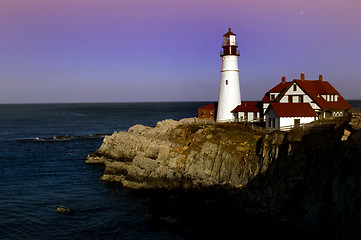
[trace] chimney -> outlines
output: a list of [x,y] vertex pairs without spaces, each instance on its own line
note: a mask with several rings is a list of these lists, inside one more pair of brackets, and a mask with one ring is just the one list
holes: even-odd
[[282,83],[285,83],[286,81],[286,77],[284,76],[282,76]]
[[319,81],[323,81],[323,75],[319,75]]
[[305,74],[303,73],[301,73],[301,80],[305,80]]

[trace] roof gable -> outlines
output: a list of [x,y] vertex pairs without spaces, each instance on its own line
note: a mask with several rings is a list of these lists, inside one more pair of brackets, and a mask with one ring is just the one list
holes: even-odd
[[280,93],[284,91],[284,90],[288,88],[291,82],[281,82],[274,87],[267,92],[269,93]]
[[[320,108],[324,110],[329,109],[345,109],[352,108],[351,106],[341,95],[330,83],[326,81],[314,80],[302,80],[296,79],[292,82],[295,82],[306,94],[310,96],[313,100]],[[327,101],[320,95],[338,95],[338,97],[337,101]]]
[[262,102],[268,102],[275,101],[270,99],[270,94],[273,93],[282,93],[287,89],[288,89],[290,85],[293,82],[281,82],[274,87],[268,91],[266,93],[261,101]]

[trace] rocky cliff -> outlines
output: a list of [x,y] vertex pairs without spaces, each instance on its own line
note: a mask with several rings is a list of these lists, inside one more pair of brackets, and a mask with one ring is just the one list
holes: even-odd
[[308,229],[320,236],[332,239],[360,239],[361,235],[361,209],[360,205],[361,199],[361,135],[360,124],[344,122],[340,124],[332,124],[322,128],[316,128],[305,130],[294,130],[288,133],[274,132],[265,136],[262,140],[262,148],[259,153],[259,157],[270,163],[269,167],[265,173],[256,177],[247,187],[249,192],[256,192],[261,195],[265,202],[275,201],[282,204],[283,211],[290,213],[302,220]]
[[256,154],[257,141],[264,133],[252,129],[238,124],[225,124],[217,125],[193,124],[193,119],[184,119],[180,121],[166,120],[158,123],[155,128],[146,127],[141,125],[135,125],[126,132],[119,132],[105,138],[103,144],[98,151],[88,156],[87,163],[100,163],[105,165],[105,171],[101,179],[105,181],[120,182],[124,187],[134,189],[152,189],[156,188],[171,189],[205,187],[215,185],[228,185],[234,187],[240,187],[246,185],[249,180],[264,170],[264,158],[260,163]]
[[[130,128],[128,132],[119,132],[105,138],[103,144],[98,151],[88,156],[87,163],[100,163],[105,165],[105,171],[101,179],[105,181],[120,182],[124,187],[132,189],[190,189],[201,191],[217,186],[217,194],[210,195],[197,195],[184,203],[170,207],[169,212],[179,208],[190,210],[187,222],[191,222],[195,214],[199,211],[196,224],[200,233],[208,232],[213,237],[213,231],[205,230],[212,226],[224,235],[224,229],[231,233],[241,225],[247,226],[243,231],[250,231],[253,236],[260,234],[254,227],[262,219],[263,223],[262,227],[268,226],[268,231],[275,231],[276,226],[284,226],[273,234],[278,237],[281,231],[288,239],[297,238],[294,233],[298,232],[300,239],[307,237],[324,237],[340,239],[359,239],[361,235],[361,206],[361,133],[360,126],[344,121],[307,129],[298,129],[288,132],[275,131],[270,134],[238,124],[217,124],[213,125],[193,124],[191,119],[178,121],[166,120],[158,123],[155,128],[137,125]],[[248,216],[245,221],[238,216]],[[199,222],[207,222],[203,227]],[[255,223],[250,220],[253,216]],[[161,204],[163,208],[168,204]]]

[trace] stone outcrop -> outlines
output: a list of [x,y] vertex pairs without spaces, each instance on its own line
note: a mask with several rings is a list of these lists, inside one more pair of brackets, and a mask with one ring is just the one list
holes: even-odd
[[[220,186],[224,189],[231,189],[216,200],[209,202],[208,197],[197,206],[202,209],[203,204],[207,209],[199,210],[204,216],[205,220],[219,226],[219,219],[212,219],[212,216],[229,217],[233,211],[232,221],[226,221],[227,227],[238,226],[237,216],[248,214],[256,214],[257,218],[299,226],[311,232],[313,237],[319,236],[340,239],[359,239],[361,235],[360,225],[361,221],[361,157],[361,131],[354,121],[336,123],[320,128],[316,127],[305,130],[295,129],[289,132],[276,131],[269,133],[255,130],[243,125],[235,124],[194,124],[192,119],[178,121],[166,120],[158,123],[155,128],[138,125],[132,127],[126,132],[119,132],[105,138],[103,144],[98,151],[88,156],[87,163],[104,164],[105,170],[101,180],[121,183],[124,187],[132,189],[195,189],[199,190]],[[224,215],[225,209],[228,215]]]
[[57,213],[64,214],[72,214],[72,213],[71,209],[65,206],[61,205],[62,206],[59,206],[56,210]]
[[159,122],[155,128],[138,125],[133,126],[126,132],[117,132],[110,136],[106,136],[99,150],[88,156],[87,163],[104,164],[105,168],[104,175],[100,178],[104,181],[120,182],[124,187],[134,189],[151,189],[156,188],[171,189],[204,187],[216,185],[243,186],[253,177],[263,170],[263,165],[268,165],[263,161],[259,163],[256,154],[257,140],[264,134],[238,124],[228,124],[214,125],[194,124],[192,119],[184,119],[180,121],[166,120]]

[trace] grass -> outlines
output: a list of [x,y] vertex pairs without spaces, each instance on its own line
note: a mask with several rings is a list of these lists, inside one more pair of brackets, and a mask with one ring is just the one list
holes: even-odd
[[266,132],[259,130],[252,129],[252,128],[240,123],[221,123],[219,124],[196,124],[184,125],[177,127],[182,131],[176,136],[176,141],[186,147],[181,149],[186,152],[185,153],[191,150],[197,151],[201,149],[205,142],[210,142],[218,145],[222,145],[222,149],[235,157],[247,155],[256,155],[256,150],[257,142]]

